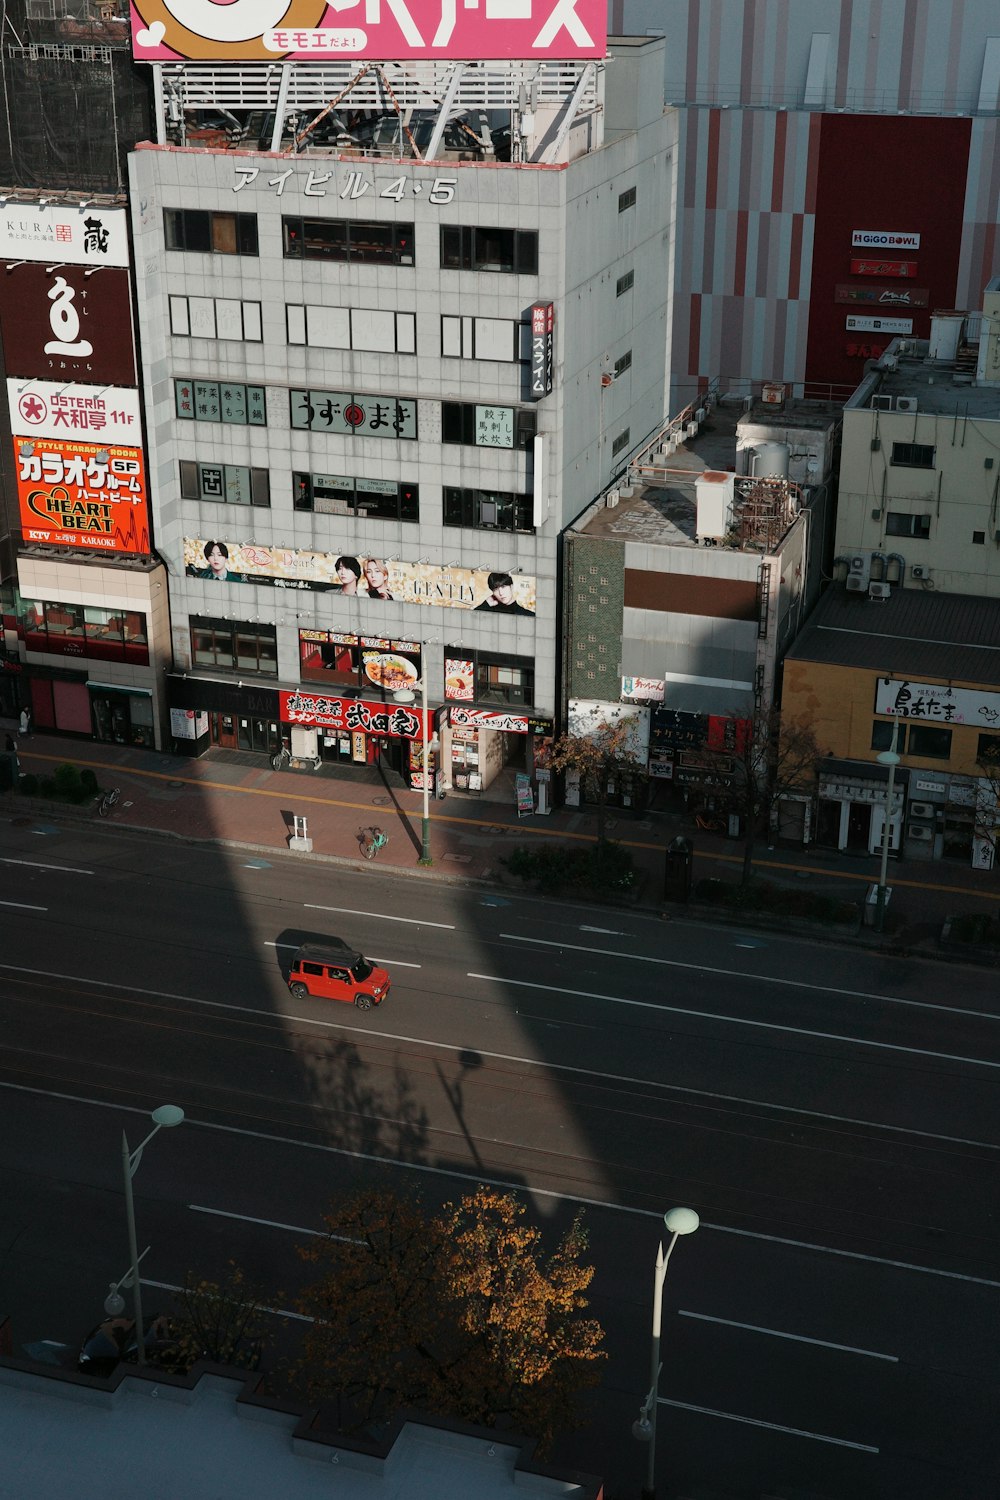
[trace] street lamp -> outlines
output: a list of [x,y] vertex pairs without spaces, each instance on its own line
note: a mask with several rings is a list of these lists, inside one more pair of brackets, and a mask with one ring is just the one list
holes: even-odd
[[[430,845],[429,782],[429,751],[437,748],[437,740],[431,741],[428,736],[428,695],[426,673],[425,669],[418,684],[421,692],[421,707],[422,713],[421,726],[423,781],[422,830],[420,865],[428,866],[433,863]],[[398,689],[393,694],[394,701],[403,704],[414,703],[415,695],[410,687]]]
[[893,813],[894,789],[896,768],[900,763],[901,757],[897,752],[899,717],[893,720],[893,731],[890,749],[879,753],[876,758],[879,763],[888,766],[888,778],[881,852],[880,869],[874,926],[876,931],[882,932],[884,928],[888,856],[891,837],[891,820]]
[[[161,1128],[170,1128],[180,1124],[184,1119],[184,1110],[178,1106],[168,1104],[159,1107],[152,1112],[151,1117],[154,1123],[154,1128],[134,1151],[130,1152],[124,1130],[122,1136],[122,1156],[130,1257],[130,1279],[132,1284],[138,1363],[142,1366],[145,1362],[144,1334],[142,1314],[138,1251],[137,1246],[132,1180],[140,1164],[144,1149]],[[105,1305],[112,1300],[117,1291],[116,1285],[114,1293],[110,1293]]]
[[677,1207],[667,1211],[664,1216],[664,1223],[671,1237],[665,1254],[661,1240],[658,1247],[654,1278],[651,1355],[651,1380],[649,1392],[632,1427],[633,1437],[649,1444],[646,1483],[642,1491],[642,1500],[655,1500],[655,1466],[656,1432],[659,1378],[662,1367],[660,1359],[660,1346],[662,1315],[662,1291],[670,1256],[678,1237],[695,1232],[699,1226],[699,1216],[693,1209]]

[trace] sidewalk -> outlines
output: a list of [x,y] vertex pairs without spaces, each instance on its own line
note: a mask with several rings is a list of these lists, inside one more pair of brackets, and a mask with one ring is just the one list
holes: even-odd
[[[420,867],[422,795],[392,784],[373,769],[347,779],[304,771],[273,771],[265,759],[216,750],[198,760],[35,733],[17,744],[22,771],[45,777],[63,762],[92,767],[102,787],[119,786],[122,798],[108,822],[183,839],[211,841],[297,859],[321,857],[362,864],[361,831],[376,824],[390,837],[377,862],[423,878],[504,882],[503,856],[516,846],[540,839],[596,841],[597,812],[566,807],[547,816],[519,818],[513,805],[454,795],[430,803],[432,870]],[[1000,902],[1000,876],[956,864],[892,860],[888,879],[893,891],[890,910],[896,943],[903,937],[907,946],[936,937],[945,916],[954,912],[995,910]],[[681,813],[655,811],[640,817],[608,810],[605,835],[627,845],[642,876],[638,905],[656,908],[662,903],[665,849],[678,834],[690,838],[695,848],[694,876],[735,877],[742,863],[742,844],[697,830]],[[755,852],[755,874],[792,885],[806,880],[811,890],[859,901],[879,874],[878,859],[791,848],[768,849],[762,841]],[[287,853],[294,815],[306,817],[313,856]],[[14,819],[38,819],[38,804],[14,799],[7,804]],[[63,810],[53,806],[47,821],[59,821]]]

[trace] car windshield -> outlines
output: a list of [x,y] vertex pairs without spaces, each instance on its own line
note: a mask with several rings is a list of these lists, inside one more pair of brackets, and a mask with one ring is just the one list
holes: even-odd
[[365,957],[360,957],[351,970],[356,980],[361,981],[367,980],[373,972],[373,966]]

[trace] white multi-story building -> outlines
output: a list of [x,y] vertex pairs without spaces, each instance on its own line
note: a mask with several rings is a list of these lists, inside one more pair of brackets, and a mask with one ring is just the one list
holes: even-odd
[[[156,548],[169,567],[174,656],[170,695],[177,748],[218,744],[271,752],[284,738],[296,754],[362,760],[385,754],[406,772],[421,716],[393,705],[392,692],[423,678],[440,727],[444,784],[488,783],[503,763],[530,767],[533,735],[550,733],[557,708],[559,534],[663,421],[676,119],[662,104],[663,40],[627,37],[610,42],[608,60],[566,68],[561,97],[534,62],[504,76],[517,147],[514,161],[499,160],[487,128],[490,75],[463,67],[464,122],[421,157],[414,110],[376,117],[376,97],[363,97],[350,131],[322,148],[301,133],[333,91],[311,75],[318,102],[300,106],[287,151],[258,149],[282,141],[281,120],[237,111],[228,135],[206,150],[170,144],[163,113],[160,140],[131,156],[133,219]],[[263,92],[271,70],[238,69]],[[193,120],[194,83],[190,64],[183,118]]]

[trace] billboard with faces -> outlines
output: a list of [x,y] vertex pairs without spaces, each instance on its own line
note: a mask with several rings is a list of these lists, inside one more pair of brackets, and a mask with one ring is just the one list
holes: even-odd
[[483,569],[402,561],[398,559],[274,547],[209,538],[185,538],[184,561],[186,575],[215,583],[254,585],[307,592],[331,592],[376,608],[384,602],[467,609],[500,616],[534,616],[536,579],[503,568]]

